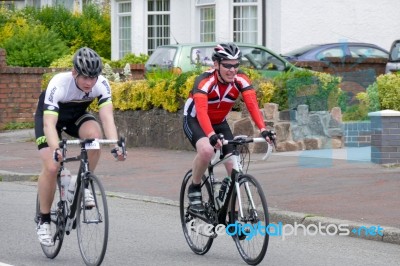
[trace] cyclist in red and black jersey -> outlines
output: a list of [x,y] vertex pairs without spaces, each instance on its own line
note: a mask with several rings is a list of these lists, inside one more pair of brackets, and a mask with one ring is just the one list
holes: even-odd
[[[228,145],[223,145],[217,134],[223,134],[226,139],[233,139],[233,135],[226,119],[240,93],[253,120],[260,131],[262,136],[269,141],[269,133],[266,129],[264,121],[259,109],[255,91],[251,84],[248,76],[239,70],[240,61],[242,54],[237,45],[233,43],[221,43],[215,47],[212,59],[214,63],[214,68],[205,72],[198,76],[189,97],[185,103],[183,127],[185,134],[197,152],[193,162],[192,169],[193,182],[189,187],[189,194],[190,208],[194,211],[201,212],[205,209],[202,203],[200,183],[201,178],[206,170],[211,159],[214,154],[214,149],[218,149],[223,148],[223,153],[228,154],[232,151],[232,147]],[[225,165],[229,176],[232,169],[232,164],[228,161]]]

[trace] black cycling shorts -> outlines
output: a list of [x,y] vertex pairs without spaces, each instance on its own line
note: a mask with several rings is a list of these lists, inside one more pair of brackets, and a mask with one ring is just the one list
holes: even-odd
[[[184,116],[183,123],[183,129],[186,136],[194,148],[196,149],[196,143],[200,138],[207,137],[201,127],[197,119],[190,116]],[[233,135],[231,130],[227,121],[225,121],[219,124],[211,125],[216,133],[217,134],[223,134],[225,139],[229,140],[233,139]],[[233,151],[233,145],[223,145],[223,154],[227,154]]]
[[[84,113],[84,114],[74,121],[58,121],[56,125],[57,132],[60,139],[61,139],[61,132],[64,132],[71,136],[75,138],[79,138],[79,129],[82,124],[87,121],[94,120],[96,121],[96,119],[93,115],[88,113]],[[44,133],[43,126],[43,115],[35,115],[35,132],[36,142],[39,150],[43,148],[48,147],[48,144]]]
[[[79,129],[84,122],[97,119],[91,114],[86,112],[80,115],[76,119],[65,121],[58,121],[56,125],[56,129],[59,137],[61,140],[61,133],[64,131],[69,135],[75,138],[79,138]],[[43,122],[43,112],[39,106],[35,115],[35,131],[36,143],[39,150],[43,148],[48,147],[48,144],[44,133]]]

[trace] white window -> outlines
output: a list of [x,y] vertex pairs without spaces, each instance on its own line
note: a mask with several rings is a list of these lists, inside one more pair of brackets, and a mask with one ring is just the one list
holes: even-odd
[[123,58],[126,54],[131,53],[131,18],[131,2],[121,2],[119,3],[118,4],[118,10],[117,14],[118,16],[118,20],[119,52],[119,58]]
[[148,0],[148,9],[147,7],[148,13],[148,50],[149,56],[158,46],[168,44],[170,43],[170,0]]
[[63,6],[67,9],[73,11],[74,9],[74,0],[53,0],[53,1],[52,5],[54,6],[61,5],[59,6]]
[[233,41],[235,42],[258,43],[258,0],[234,0],[233,7]]
[[200,7],[200,42],[211,42],[215,41],[215,6],[210,6],[206,7]]

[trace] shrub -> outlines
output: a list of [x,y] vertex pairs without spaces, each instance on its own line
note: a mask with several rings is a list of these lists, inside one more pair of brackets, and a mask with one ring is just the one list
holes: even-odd
[[[27,7],[21,10],[13,11],[9,14],[0,10],[0,32],[5,32],[2,20],[12,24],[18,24],[18,20],[25,20],[28,25],[42,25],[49,31],[55,32],[69,49],[69,53],[73,54],[79,47],[87,46],[97,51],[102,56],[106,58],[111,58],[111,22],[108,12],[102,12],[101,8],[93,4],[89,4],[84,7],[82,14],[78,13],[74,14],[61,5],[49,6],[38,9],[31,7]],[[47,41],[52,40],[50,37]],[[3,35],[1,35],[3,40]]]
[[56,33],[40,25],[25,25],[14,30],[14,35],[3,42],[3,46],[7,52],[7,64],[11,66],[32,67],[48,67],[53,60],[68,53],[68,48]]
[[378,106],[376,99],[379,98],[379,102],[381,109],[388,109],[400,111],[400,74],[392,74],[381,75],[377,78],[376,83],[377,89],[372,87],[370,92],[369,97],[371,97],[370,106],[372,108],[377,108]]
[[125,66],[127,64],[143,64],[148,60],[149,56],[150,55],[145,54],[141,54],[137,55],[131,53],[127,53],[122,59],[114,61],[112,61],[109,63],[111,67],[116,68],[121,68]]
[[288,109],[295,109],[299,105],[304,104],[308,105],[310,111],[318,111],[329,110],[337,105],[344,111],[346,107],[346,95],[340,90],[339,86],[341,79],[338,77],[324,73],[305,70],[295,70],[293,71],[284,72],[272,79],[274,85],[276,89],[271,101],[278,104],[281,110]]

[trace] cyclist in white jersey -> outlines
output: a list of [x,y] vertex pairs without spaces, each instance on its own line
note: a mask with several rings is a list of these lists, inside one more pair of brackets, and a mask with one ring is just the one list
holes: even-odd
[[[50,226],[50,209],[56,187],[56,178],[60,163],[55,162],[54,156],[58,157],[59,162],[62,158],[58,145],[62,131],[75,138],[103,138],[101,126],[93,115],[87,112],[88,107],[97,97],[99,109],[99,117],[107,139],[118,139],[118,134],[114,120],[110,86],[106,78],[100,75],[102,68],[101,59],[97,53],[90,48],[84,47],[75,52],[72,71],[55,75],[50,81],[46,90],[41,93],[35,115],[35,134],[40,156],[42,163],[42,168],[38,182],[38,192],[40,204],[40,216],[37,228],[38,237],[41,244],[49,246],[54,245],[51,237]],[[100,150],[91,150],[88,152],[91,171],[94,171],[100,156]],[[86,192],[85,202],[86,206],[94,206],[93,196]],[[118,151],[118,160],[124,160],[122,153]]]

